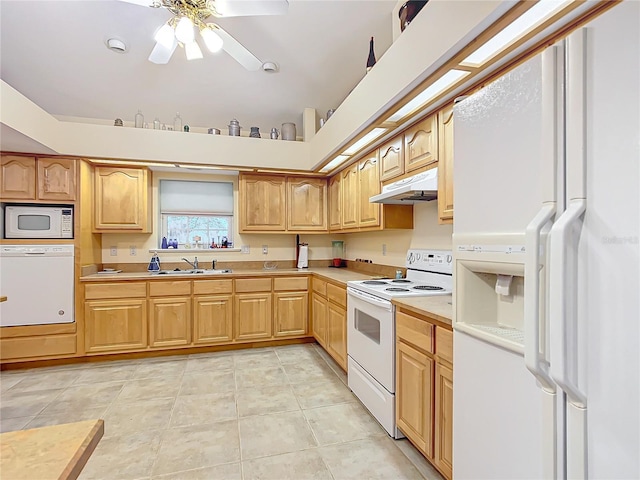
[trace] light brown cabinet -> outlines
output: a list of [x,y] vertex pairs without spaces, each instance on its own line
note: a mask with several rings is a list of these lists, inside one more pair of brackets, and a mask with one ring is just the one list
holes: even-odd
[[233,338],[233,297],[229,295],[196,296],[193,301],[193,344],[202,345],[224,343],[230,343]]
[[396,418],[398,427],[407,437],[446,478],[452,479],[452,458],[453,436],[452,424],[453,402],[453,335],[451,331],[431,323],[428,317],[421,317],[405,311],[401,307],[396,310]]
[[58,201],[74,201],[76,197],[76,161],[71,159],[55,158],[40,158],[6,155],[1,158],[0,169],[0,193],[2,199]]
[[234,340],[258,340],[272,337],[272,296],[270,292],[268,293],[254,293],[236,294],[234,300]]
[[437,115],[433,114],[404,131],[404,142],[405,172],[409,172],[421,168],[438,161],[438,140]]
[[341,175],[342,199],[342,222],[341,227],[343,230],[354,229],[358,227],[358,197],[359,193],[358,186],[358,165],[356,164],[340,172],[338,175]]
[[178,346],[185,346],[191,343],[191,301],[190,297],[168,297],[166,298],[153,298],[149,300],[149,346],[155,348],[160,348]]
[[286,177],[271,175],[246,175],[242,174],[239,178],[240,230],[245,232],[258,231],[286,231]]
[[329,181],[329,226],[330,230],[339,230],[342,226],[342,199],[341,178],[341,174],[336,174]]
[[397,425],[425,455],[433,456],[432,434],[433,430],[432,412],[433,400],[433,392],[434,360],[425,354],[402,341],[397,342],[397,386],[396,390],[397,402]]
[[314,277],[312,285],[312,333],[318,342],[346,372],[347,366],[347,343],[346,288],[325,281]]
[[454,121],[453,120],[453,103],[438,112],[438,133],[439,137],[438,146],[439,155],[438,166],[438,210],[440,223],[452,223],[453,219],[453,130]]
[[358,167],[358,228],[375,227],[380,225],[380,213],[381,205],[377,203],[370,203],[369,198],[380,193],[380,182],[378,158],[377,150],[375,152],[359,162]]
[[403,142],[404,138],[403,135],[400,135],[379,148],[380,170],[380,180],[385,181],[394,178],[403,174],[404,170]]
[[151,207],[149,198],[150,192],[150,174],[146,168],[134,168],[106,167],[100,166],[95,168],[94,177],[94,232],[127,232],[150,233],[151,229]]
[[308,314],[308,293],[306,292],[274,292],[274,337],[292,337],[303,336],[307,334]]
[[87,353],[101,352],[134,351],[146,348],[147,344],[147,313],[146,300],[139,298],[119,299],[92,300],[85,302],[85,349]]
[[240,228],[242,232],[328,232],[328,213],[327,182],[325,178],[310,178],[267,175],[241,174],[239,182]]
[[290,176],[287,180],[287,230],[292,231],[326,231],[328,227],[327,212],[327,181],[323,178],[305,178],[299,179]]

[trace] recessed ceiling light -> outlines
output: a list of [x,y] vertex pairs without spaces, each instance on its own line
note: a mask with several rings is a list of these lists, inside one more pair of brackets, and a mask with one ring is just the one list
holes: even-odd
[[117,53],[124,53],[127,51],[127,47],[126,43],[122,40],[118,38],[113,37],[108,39],[105,41],[107,48]]

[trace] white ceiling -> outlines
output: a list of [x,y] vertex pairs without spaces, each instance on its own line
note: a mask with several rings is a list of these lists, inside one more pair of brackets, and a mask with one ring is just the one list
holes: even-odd
[[[349,0],[289,0],[288,15],[213,19],[262,61],[275,61],[280,67],[280,72],[247,71],[224,51],[211,55],[201,43],[205,59],[187,62],[182,49],[178,48],[167,66],[151,64],[147,58],[154,45],[153,34],[171,15],[167,10],[144,7],[115,0],[58,1],[0,0],[0,75],[3,80],[53,115],[113,120],[119,118],[131,122],[140,108],[149,124],[156,117],[169,126],[178,110],[186,124],[198,127],[216,127],[226,132],[229,119],[238,118],[245,134],[251,126],[258,126],[264,138],[272,127],[280,127],[283,122],[296,122],[299,136],[302,130],[302,112],[305,107],[316,108],[321,116],[330,108],[336,108],[364,76],[370,37],[375,36],[375,49],[378,60],[391,44],[394,0],[353,1]],[[105,40],[111,37],[120,38],[128,44],[128,51],[122,55],[106,49]]]

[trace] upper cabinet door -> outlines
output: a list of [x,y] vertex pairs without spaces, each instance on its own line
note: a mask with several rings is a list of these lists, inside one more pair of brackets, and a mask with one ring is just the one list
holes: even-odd
[[101,167],[95,167],[94,231],[137,231],[143,233],[148,232],[150,227],[148,196],[148,173],[146,169]]
[[289,177],[287,183],[288,196],[287,200],[288,206],[287,212],[288,216],[287,221],[287,229],[291,231],[310,231],[327,230],[327,181],[323,178],[312,178],[298,179],[294,177]]
[[341,178],[341,173],[333,176],[329,181],[329,228],[333,231],[342,229],[342,201]]
[[358,199],[359,215],[359,227],[371,227],[380,225],[380,204],[376,203],[370,203],[369,198],[380,193],[380,187],[379,166],[378,162],[377,151],[374,151],[369,157],[362,160],[358,163],[359,191]]
[[358,165],[356,164],[341,172],[342,196],[342,228],[345,229],[358,228],[358,204],[357,200],[358,196]]
[[402,134],[379,148],[380,166],[380,180],[383,181],[391,179],[404,173],[403,139]]
[[437,115],[435,114],[418,123],[406,130],[404,136],[405,172],[409,172],[438,161]]
[[438,201],[439,221],[442,223],[451,223],[453,219],[453,134],[453,104],[442,109],[438,114],[439,150],[438,173]]
[[36,197],[36,159],[32,157],[24,157],[7,155],[2,157],[1,161],[0,176],[0,192],[3,199],[25,199],[34,200]]
[[71,159],[38,158],[37,163],[38,195],[38,199],[45,200],[75,200],[76,196],[76,161]]
[[286,231],[286,185],[284,176],[250,175],[240,175],[240,194],[240,231]]

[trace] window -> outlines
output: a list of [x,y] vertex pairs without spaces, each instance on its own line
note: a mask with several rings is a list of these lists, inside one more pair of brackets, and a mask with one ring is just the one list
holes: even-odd
[[233,184],[229,182],[217,182],[166,180],[161,180],[159,189],[160,212],[163,238],[177,242],[178,248],[184,248],[188,245],[192,248],[202,247],[206,248],[214,243],[218,246],[223,245],[226,240],[228,248],[233,246]]

